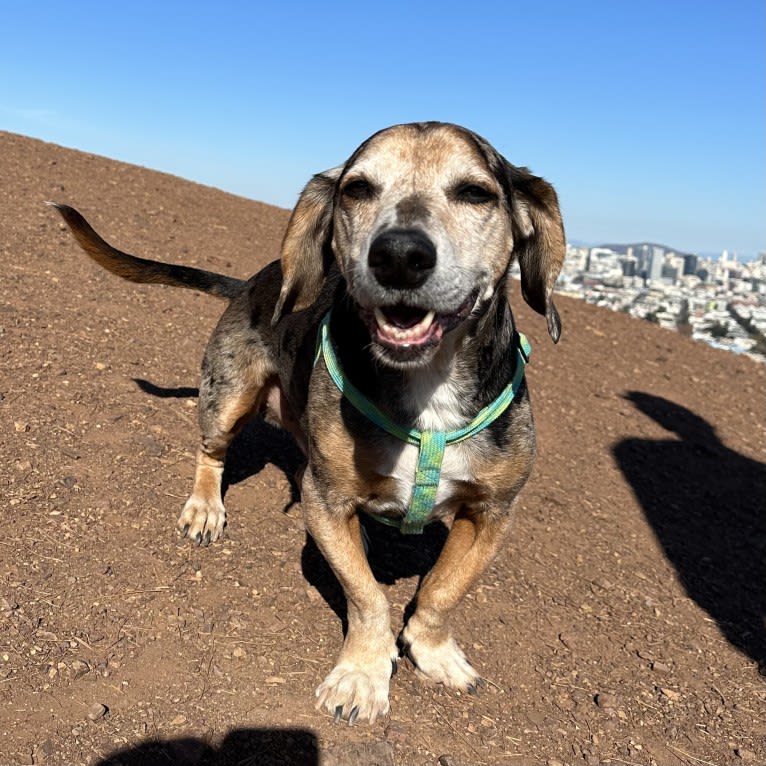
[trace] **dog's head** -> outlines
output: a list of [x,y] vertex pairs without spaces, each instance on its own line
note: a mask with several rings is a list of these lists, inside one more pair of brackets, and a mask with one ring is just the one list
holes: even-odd
[[315,176],[305,188],[290,219],[282,248],[283,287],[274,315],[274,323],[285,313],[307,307],[317,298],[330,258],[335,258],[370,333],[374,353],[383,363],[404,368],[429,362],[445,335],[462,324],[503,282],[514,256],[519,259],[524,300],[536,311],[546,316],[549,333],[555,342],[560,336],[560,320],[552,299],[552,289],[564,260],[565,238],[556,194],[552,186],[526,169],[513,166],[483,139],[462,127],[441,123],[418,123],[393,126],[367,139],[342,166]]

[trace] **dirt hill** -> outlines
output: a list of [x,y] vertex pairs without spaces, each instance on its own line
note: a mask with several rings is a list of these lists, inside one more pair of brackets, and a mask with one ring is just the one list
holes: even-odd
[[[184,290],[128,284],[104,272],[84,256],[45,199],[80,207],[101,234],[129,252],[247,276],[276,256],[288,212],[173,177],[0,132],[0,241],[3,274],[0,312],[0,446],[6,519],[0,545],[0,763],[377,764],[637,764],[644,765],[764,763],[764,684],[757,667],[765,663],[764,370],[754,363],[624,316],[560,297],[564,336],[557,347],[546,338],[544,321],[517,299],[514,307],[535,348],[529,370],[541,455],[520,501],[514,538],[455,616],[456,635],[488,682],[482,695],[465,697],[420,683],[406,665],[392,681],[391,715],[373,725],[339,726],[313,708],[313,691],[331,666],[342,639],[338,588],[306,533],[288,478],[297,458],[287,438],[258,423],[234,445],[228,479],[229,535],[225,542],[201,550],[176,537],[174,523],[192,484],[199,360],[222,303]],[[445,535],[438,527],[416,542],[371,522],[373,564],[392,601],[395,626]]]

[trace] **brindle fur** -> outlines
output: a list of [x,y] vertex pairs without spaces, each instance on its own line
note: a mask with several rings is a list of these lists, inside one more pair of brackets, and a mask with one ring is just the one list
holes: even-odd
[[[500,393],[514,373],[516,329],[507,297],[508,271],[514,256],[521,262],[523,296],[546,319],[552,339],[559,340],[560,324],[551,293],[564,258],[564,234],[555,191],[546,181],[508,163],[484,139],[465,129],[443,123],[418,123],[385,129],[364,142],[344,165],[313,177],[302,194],[288,224],[280,258],[246,282],[194,269],[133,258],[104,242],[74,209],[56,205],[85,251],[101,265],[127,279],[189,287],[231,300],[210,339],[202,365],[199,411],[202,436],[193,491],[177,524],[197,544],[207,545],[222,536],[226,518],[220,491],[226,448],[247,419],[262,413],[291,431],[308,458],[302,481],[302,504],[307,528],[340,581],[348,600],[348,630],[338,662],[317,690],[318,704],[339,719],[373,721],[388,710],[389,679],[399,653],[391,629],[388,604],[367,563],[358,517],[363,510],[401,519],[406,511],[416,450],[381,431],[342,398],[323,364],[314,365],[318,325],[331,308],[331,334],[347,377],[395,422],[443,431],[461,427]],[[420,587],[416,607],[399,639],[422,677],[461,690],[474,692],[480,680],[451,635],[447,619],[502,546],[510,526],[514,499],[530,474],[535,454],[535,435],[526,384],[511,405],[493,424],[467,441],[447,447],[434,516],[451,528],[442,552]],[[410,290],[380,286],[370,274],[366,255],[372,237],[392,227],[414,227],[434,241],[439,259],[426,284]],[[374,307],[401,302],[460,318],[435,347],[402,358],[371,340],[368,319]],[[480,185],[492,198],[480,204],[467,204],[461,194],[466,184]],[[368,184],[362,196],[345,192],[353,182]],[[459,315],[467,299],[471,314]]]

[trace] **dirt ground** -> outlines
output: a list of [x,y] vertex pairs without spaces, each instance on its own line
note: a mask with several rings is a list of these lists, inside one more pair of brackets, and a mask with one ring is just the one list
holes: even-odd
[[[222,303],[184,290],[127,284],[101,270],[84,256],[45,200],[52,199],[80,207],[101,234],[131,253],[247,276],[276,256],[287,212],[176,178],[0,132],[0,251],[3,263],[0,320],[0,474],[6,515],[0,545],[0,764],[256,764],[420,766],[603,764],[667,765],[764,763],[766,636],[766,551],[763,368],[745,358],[714,350],[652,325],[560,297],[564,330],[558,347],[548,341],[543,320],[516,300],[515,309],[535,348],[528,372],[541,450],[533,476],[520,497],[514,537],[454,617],[455,634],[488,684],[478,697],[423,685],[405,664],[392,681],[391,712],[373,725],[341,726],[314,709],[314,690],[333,663],[342,641],[343,602],[330,572],[304,531],[299,501],[288,479],[297,459],[287,437],[257,422],[233,446],[227,478],[228,538],[203,550],[177,538],[174,523],[192,484],[199,360]],[[397,628],[421,576],[434,560],[445,533],[438,525],[415,541],[370,521],[372,563],[388,594]]]

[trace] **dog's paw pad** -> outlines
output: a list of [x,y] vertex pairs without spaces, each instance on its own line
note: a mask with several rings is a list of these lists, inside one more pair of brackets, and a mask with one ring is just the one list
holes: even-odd
[[206,500],[192,495],[186,503],[181,515],[178,520],[177,525],[182,537],[189,538],[196,546],[206,546],[222,537],[226,521],[226,513],[223,504],[219,502]]

